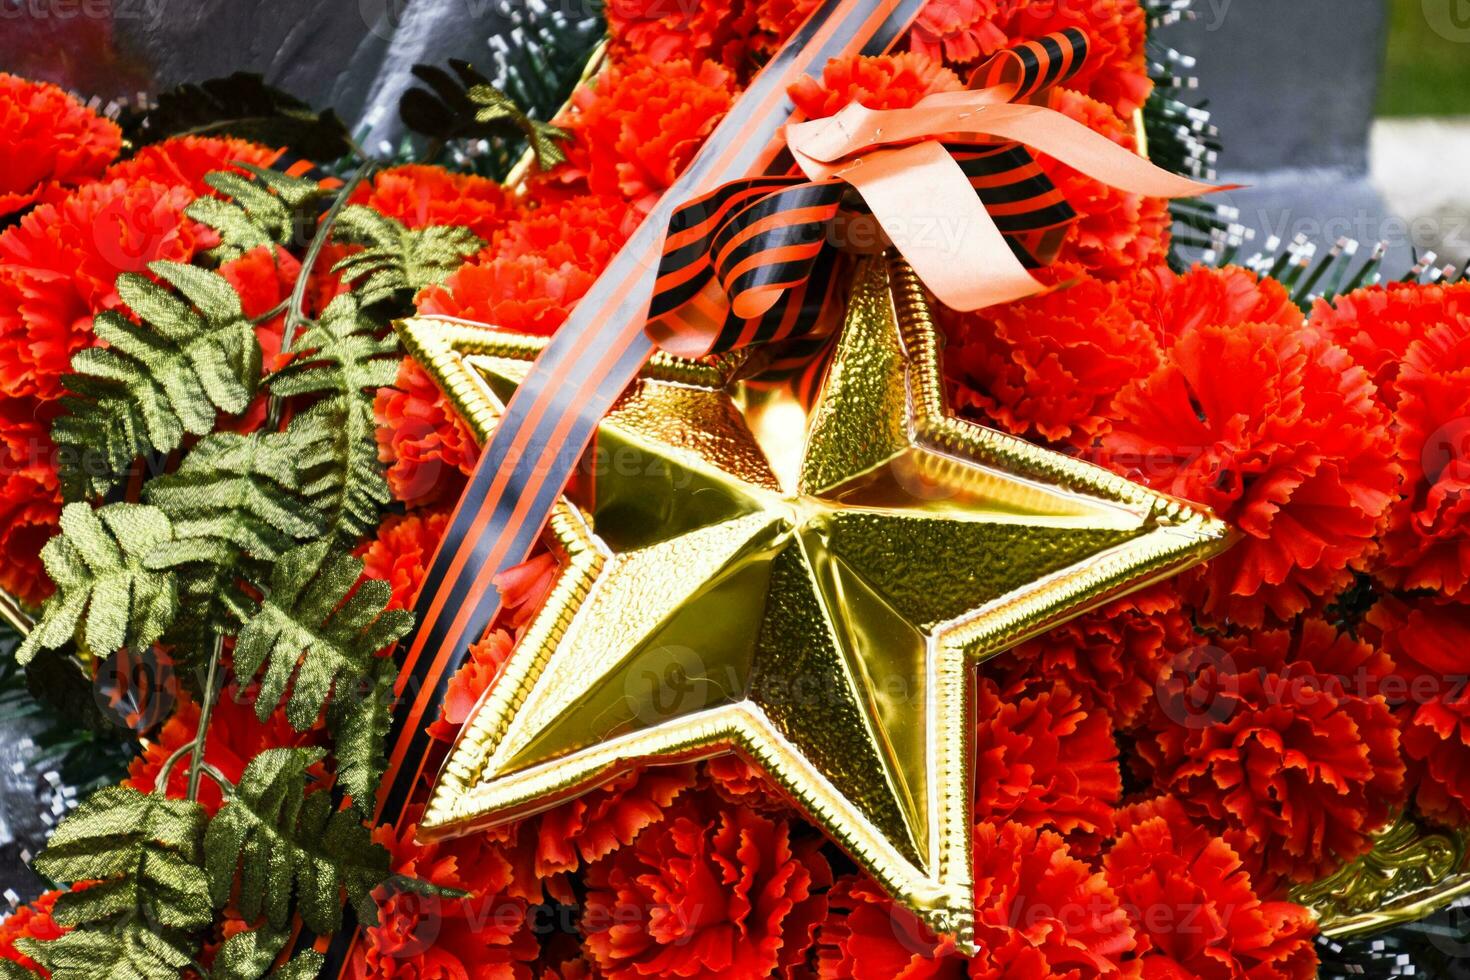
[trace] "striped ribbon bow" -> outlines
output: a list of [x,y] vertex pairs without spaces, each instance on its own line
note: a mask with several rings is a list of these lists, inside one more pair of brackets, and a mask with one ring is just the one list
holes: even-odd
[[[1046,288],[1028,272],[1052,260],[1075,213],[1035,161],[1028,146],[1118,190],[1172,198],[1222,189],[1169,173],[1038,101],[1046,90],[1074,75],[1087,55],[1085,33],[1071,28],[1000,52],[977,69],[967,90],[929,95],[910,109],[873,110],[854,102],[829,118],[787,125],[784,138],[801,174],[736,180],[679,206],[670,219],[646,330],[650,339],[667,352],[687,357],[810,334],[835,282],[835,244],[852,231],[854,214],[870,213],[881,229],[874,246],[895,246],[938,300],[953,309],[972,310],[1033,295]],[[846,203],[848,187],[856,191],[861,203]]]

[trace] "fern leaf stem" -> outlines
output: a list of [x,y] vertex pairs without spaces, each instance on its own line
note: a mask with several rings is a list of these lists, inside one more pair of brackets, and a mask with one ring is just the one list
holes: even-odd
[[12,627],[20,636],[24,637],[28,635],[34,627],[34,619],[24,611],[19,601],[9,594],[0,589],[0,619]]
[[175,749],[162,764],[155,780],[154,793],[166,795],[168,781],[174,767],[185,755],[193,752],[197,739],[197,732],[195,741],[187,742]]
[[[590,83],[601,71],[608,61],[609,41],[605,36],[594,48],[588,58],[577,81],[560,108],[550,117],[553,121],[570,110],[576,90]],[[532,142],[522,153],[504,180],[504,186],[518,193],[522,191],[536,164],[535,146]]]
[[290,307],[291,300],[288,296],[275,306],[249,321],[254,326],[267,322],[287,311]]
[[223,633],[216,633],[205,680],[198,724],[193,745],[188,782],[187,799],[191,801],[197,800],[200,781],[204,767],[205,747],[209,722],[217,695],[215,688],[223,650]]
[[[282,333],[281,353],[285,354],[290,348],[297,328],[304,320],[303,306],[310,276],[322,250],[328,240],[337,217],[357,187],[370,176],[377,163],[368,159],[356,170],[342,187],[321,220],[301,264],[290,298]],[[281,399],[272,394],[267,407],[266,431],[273,431],[279,427],[283,404]]]

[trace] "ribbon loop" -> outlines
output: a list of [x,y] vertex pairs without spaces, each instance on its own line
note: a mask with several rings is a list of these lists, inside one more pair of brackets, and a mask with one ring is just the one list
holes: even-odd
[[786,142],[801,175],[734,182],[681,206],[672,218],[649,316],[648,337],[668,352],[688,357],[811,332],[814,319],[800,314],[809,303],[807,284],[819,259],[836,244],[848,186],[938,301],[957,310],[972,310],[1033,295],[1047,288],[1027,271],[1052,261],[1074,212],[1041,169],[1030,151],[1040,152],[1111,187],[1141,195],[1176,198],[1221,189],[1164,171],[1091,129],[1035,100],[1077,72],[1087,55],[1086,35],[1070,29],[999,52],[976,70],[966,91],[936,93],[905,109],[876,110],[853,102],[831,117],[787,125]]
[[1051,87],[1069,81],[1084,64],[1088,53],[1088,36],[1081,30],[1069,28],[1037,40],[1024,42],[996,53],[979,66],[971,76],[969,88],[1004,92],[1002,101],[1011,102],[1029,98]]

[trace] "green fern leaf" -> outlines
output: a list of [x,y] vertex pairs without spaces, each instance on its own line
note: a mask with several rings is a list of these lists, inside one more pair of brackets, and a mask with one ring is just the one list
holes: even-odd
[[289,931],[263,928],[234,934],[223,943],[216,954],[211,972],[212,980],[256,980],[267,972],[290,937]]
[[307,103],[266,83],[259,73],[236,72],[231,75],[185,83],[158,93],[155,105],[140,112],[121,112],[119,120],[126,139],[137,146],[180,135],[226,135],[272,146],[287,146],[304,158],[327,161],[346,155],[354,147],[346,126],[332,110],[316,113]]
[[386,767],[385,747],[395,700],[394,687],[397,674],[396,665],[390,657],[378,658],[372,671],[361,679],[353,690],[337,692],[328,708],[327,721],[337,762],[337,780],[351,797],[354,806],[365,813],[373,809],[379,784]]
[[284,697],[289,683],[291,690],[286,709],[287,720],[299,731],[313,725],[336,682],[350,683],[368,672],[377,652],[400,638],[411,626],[412,614],[403,610],[384,610],[392,591],[387,582],[370,579],[357,584],[364,565],[360,559],[331,549],[332,542],[324,540],[300,547],[284,555],[273,567],[267,595],[255,609],[234,599],[242,623],[234,653],[235,672],[244,681],[265,667],[256,701],[257,714],[263,721]]
[[487,81],[467,88],[466,94],[470,101],[478,107],[473,119],[482,127],[493,128],[507,126],[521,130],[535,156],[539,168],[544,172],[567,159],[558,141],[566,139],[569,134],[555,126],[533,119],[520,109],[512,98]]
[[70,891],[57,899],[54,916],[58,924],[75,927],[120,928],[138,920],[163,930],[198,931],[212,923],[214,913],[206,896],[208,881],[203,867],[204,809],[196,803],[143,793],[122,785],[97,791],[62,821],[34,865],[40,873],[63,882],[97,881],[85,889]]
[[195,943],[172,930],[166,930],[142,921],[127,920],[112,928],[103,929],[86,927],[74,930],[53,941],[19,940],[16,946],[47,968],[55,980],[177,980],[183,970],[192,965]]
[[106,494],[119,483],[134,459],[150,452],[170,452],[180,446],[186,433],[201,435],[212,431],[218,412],[238,414],[245,410],[258,387],[262,355],[253,328],[243,314],[237,294],[225,279],[213,272],[174,262],[153,262],[148,268],[184,297],[143,276],[129,273],[119,276],[116,287],[122,299],[144,322],[140,325],[113,311],[96,316],[93,329],[108,346],[83,349],[72,358],[74,373],[63,379],[74,394],[62,401],[66,412],[53,424],[53,438],[61,449],[63,490],[70,498]]
[[342,397],[320,401],[293,419],[287,431],[297,446],[300,465],[307,478],[305,493],[319,512],[327,516],[328,535],[345,547],[352,546],[379,524],[383,508],[392,500],[375,437],[371,400]]
[[111,504],[95,511],[87,504],[75,503],[64,506],[60,519],[60,534],[46,543],[41,553],[48,575],[56,585],[56,592],[46,601],[40,620],[15,655],[25,665],[40,648],[56,649],[73,640],[101,656],[124,647],[139,651],[158,639],[176,618],[179,610],[177,579],[171,571],[150,569],[146,562],[152,551],[173,538],[173,529],[166,514],[156,508],[126,503]]
[[31,971],[14,960],[6,959],[0,959],[0,980],[39,980],[41,974]]
[[316,181],[242,163],[237,165],[247,171],[247,177],[232,171],[214,171],[205,176],[204,181],[224,197],[203,196],[192,202],[185,210],[187,216],[218,231],[222,242],[207,254],[217,262],[227,261],[261,246],[289,245],[305,237],[314,222],[321,203],[331,194]]
[[411,294],[426,286],[441,281],[483,247],[484,241],[466,228],[458,226],[430,226],[410,230],[396,220],[360,205],[348,205],[339,215],[334,231],[338,241],[363,245],[364,249],[339,260],[332,268],[348,283],[360,283],[354,289],[365,308],[402,292]]
[[295,442],[298,465],[306,477],[306,493],[319,511],[326,515],[332,536],[348,548],[379,523],[382,510],[391,499],[377,445],[371,399],[378,388],[393,384],[400,361],[397,337],[363,314],[353,294],[344,294],[331,302],[319,322],[303,333],[298,346],[304,353],[268,380],[273,394],[280,398],[327,395],[293,419],[287,431]]
[[246,768],[233,796],[210,822],[204,842],[211,897],[219,908],[233,899],[243,918],[253,920],[263,914],[276,930],[289,924],[293,901],[307,927],[320,934],[335,932],[341,925],[341,891],[345,890],[363,922],[376,922],[376,908],[370,892],[388,875],[388,853],[374,842],[354,811],[334,811],[329,791],[307,792],[308,769],[323,757],[320,748],[270,749],[255,757]]
[[216,432],[194,446],[175,473],[156,478],[145,487],[145,500],[169,515],[179,539],[205,538],[225,541],[259,559],[272,560],[295,544],[321,535],[325,529],[322,518],[302,497],[302,475],[298,472],[294,441],[284,433],[255,432],[248,435]]
[[325,956],[314,950],[308,949],[300,952],[289,961],[270,973],[270,980],[314,980],[319,974],[325,963]]
[[272,965],[291,937],[289,930],[262,929],[234,934],[222,944],[216,955],[211,972],[211,980],[258,980],[269,973],[271,980],[306,980],[316,977],[324,961],[322,954],[310,949],[304,950],[275,970],[271,970]]
[[517,154],[511,151],[523,141],[529,144],[544,171],[566,158],[557,141],[567,138],[567,132],[528,115],[513,99],[467,62],[451,58],[448,63],[453,74],[431,65],[416,64],[410,72],[428,88],[409,88],[399,100],[399,114],[407,127],[441,142],[466,139],[491,141],[499,145],[501,160],[513,160]]
[[323,312],[319,323],[304,331],[297,341],[292,362],[271,376],[267,382],[273,394],[281,398],[324,393],[361,395],[393,383],[397,373],[400,349],[396,334],[362,312],[363,304],[351,293],[336,297]]
[[62,925],[77,926],[101,923],[121,914],[139,913],[165,927],[189,930],[201,929],[212,921],[212,910],[203,897],[206,881],[201,863],[205,813],[197,803],[144,793],[119,785],[95,792],[61,823],[34,864],[40,872],[58,881],[98,880],[98,884],[60,896],[53,915]]
[[148,568],[176,570],[186,602],[178,627],[167,637],[178,651],[204,653],[216,632],[236,627],[229,596],[238,596],[241,582],[264,580],[270,563],[301,542],[322,537],[329,530],[324,516],[310,503],[299,466],[297,441],[287,434],[258,432],[247,435],[215,433],[197,443],[175,473],[155,478],[144,487],[145,500],[165,512],[172,522],[176,539],[156,547],[149,556]]

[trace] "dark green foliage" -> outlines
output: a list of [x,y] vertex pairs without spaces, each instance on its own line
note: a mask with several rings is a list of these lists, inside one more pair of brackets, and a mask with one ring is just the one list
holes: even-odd
[[142,321],[140,325],[113,311],[95,317],[95,332],[107,345],[78,351],[64,383],[75,393],[62,400],[65,411],[52,426],[56,445],[72,451],[62,454],[62,485],[68,499],[105,494],[123,480],[138,456],[177,449],[187,434],[203,435],[213,430],[219,412],[238,414],[246,409],[260,382],[261,352],[253,328],[242,312],[238,295],[224,278],[213,272],[173,262],[153,262],[149,270],[175,288],[181,296],[144,276],[125,273],[117,281],[118,294]]
[[194,220],[213,228],[220,234],[221,243],[208,253],[215,262],[227,261],[261,246],[297,244],[310,236],[323,200],[330,194],[316,181],[242,163],[240,167],[249,172],[245,176],[227,170],[207,174],[204,180],[224,197],[200,196],[188,206],[185,213]]
[[496,12],[513,27],[489,39],[493,66],[492,81],[536,119],[551,119],[569,97],[598,45],[607,33],[601,6],[594,2],[574,8],[541,0],[495,0]]
[[392,588],[381,580],[365,580],[356,588],[364,564],[351,554],[332,551],[329,540],[303,546],[283,556],[274,565],[264,599],[257,605],[242,601],[236,611],[243,624],[238,634],[234,657],[236,674],[244,681],[264,668],[256,704],[258,715],[263,721],[291,689],[285,715],[296,730],[304,730],[316,721],[335,684],[353,682],[374,667],[375,654],[405,634],[412,624],[412,614],[403,610],[385,610]]
[[191,962],[197,934],[214,920],[202,858],[206,816],[199,804],[142,793],[127,787],[108,787],[92,795],[61,823],[35,864],[38,871],[61,882],[94,881],[90,886],[64,894],[55,902],[54,919],[74,931],[52,942],[28,942],[25,950],[60,978],[177,977],[179,969]]
[[135,144],[145,144],[180,135],[232,136],[274,146],[288,146],[303,157],[328,162],[353,150],[346,127],[332,110],[316,113],[306,103],[265,83],[260,74],[237,72],[231,75],[182,85],[159,94],[154,106],[140,113],[125,113],[119,120],[128,139]]
[[528,146],[542,170],[548,169],[565,159],[557,141],[567,136],[561,129],[527,115],[513,100],[467,62],[452,58],[448,63],[451,71],[424,64],[415,65],[411,72],[427,87],[408,89],[401,98],[399,107],[400,117],[408,128],[431,139],[438,145],[457,140],[492,140],[496,145],[499,165],[495,169],[497,175],[503,177],[517,157],[522,146]]
[[285,929],[294,907],[308,927],[319,934],[335,932],[341,925],[341,893],[344,889],[362,923],[376,922],[376,907],[370,893],[388,874],[388,853],[374,843],[354,810],[334,810],[330,792],[308,792],[308,769],[323,757],[320,749],[270,749],[255,757],[247,766],[233,797],[210,822],[204,841],[210,893],[217,907],[233,900],[241,915],[249,921],[264,915],[274,929]]
[[172,539],[174,531],[166,515],[156,508],[124,503],[112,504],[95,511],[84,503],[67,504],[60,519],[61,532],[42,548],[43,562],[57,590],[46,603],[40,620],[17,652],[16,659],[25,665],[40,648],[58,649],[74,639],[101,657],[123,647],[139,651],[159,638],[178,615],[178,582],[171,571],[147,568],[146,557],[157,546]]
[[465,228],[457,226],[429,226],[411,230],[396,220],[359,205],[349,205],[339,214],[334,232],[338,240],[364,246],[361,250],[347,256],[334,265],[333,271],[341,274],[344,282],[352,284],[360,306],[367,307],[398,295],[406,300],[423,287],[441,281],[484,245],[483,240]]

